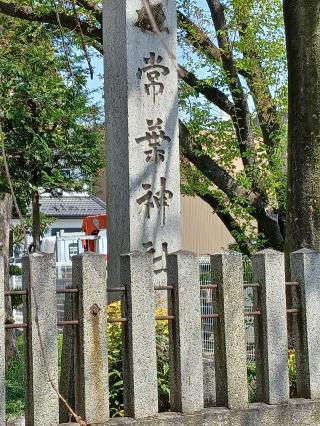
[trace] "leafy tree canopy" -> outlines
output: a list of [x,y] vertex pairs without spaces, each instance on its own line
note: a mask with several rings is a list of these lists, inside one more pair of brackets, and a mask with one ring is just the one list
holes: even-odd
[[[78,62],[73,62],[73,77],[69,76],[59,50],[55,50],[51,35],[42,25],[8,18],[0,15],[1,30],[0,37],[0,95],[1,121],[4,137],[6,154],[14,187],[23,210],[29,205],[32,190],[41,188],[46,191],[56,194],[64,190],[81,191],[85,184],[90,187],[97,172],[102,166],[102,137],[99,108],[90,101],[90,95],[85,88],[86,76]],[[0,183],[2,190],[8,190],[5,174],[1,172]],[[75,61],[79,58],[71,58]]]

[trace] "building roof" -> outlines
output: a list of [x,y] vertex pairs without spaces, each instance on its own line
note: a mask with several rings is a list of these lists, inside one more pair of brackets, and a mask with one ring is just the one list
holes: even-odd
[[64,195],[61,197],[44,196],[40,198],[40,202],[41,206],[39,210],[48,216],[60,218],[61,217],[76,218],[80,218],[91,215],[106,214],[106,205],[104,201],[99,198],[95,196],[87,195]]

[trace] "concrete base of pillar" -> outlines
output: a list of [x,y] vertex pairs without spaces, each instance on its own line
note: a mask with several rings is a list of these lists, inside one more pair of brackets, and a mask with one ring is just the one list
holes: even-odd
[[203,356],[203,377],[204,399],[204,407],[214,407],[216,404],[216,391],[215,376],[215,372],[214,357],[209,355],[207,356]]
[[269,405],[262,403],[251,403],[247,409],[236,409],[232,410],[222,407],[208,408],[197,413],[185,415],[174,413],[164,413],[151,418],[137,420],[126,418],[122,418],[112,419],[107,423],[103,425],[91,425],[94,426],[204,426],[208,425],[213,426],[268,426],[273,425],[290,426],[294,425],[305,426],[320,426],[320,402],[302,399],[291,399],[289,404],[273,405]]
[[[136,420],[129,418],[115,418],[103,424],[94,424],[91,426],[204,426],[208,425],[213,426],[268,426],[273,425],[290,426],[294,425],[305,426],[320,426],[320,402],[303,399],[291,399],[289,404],[273,405],[269,405],[262,403],[251,403],[247,409],[239,410],[238,409],[232,410],[222,407],[207,408],[197,413],[185,415],[177,413],[163,413],[156,416],[144,419]],[[8,423],[9,426],[24,425],[22,418],[18,418],[16,424],[14,420]],[[59,426],[77,426],[77,423],[64,423]]]

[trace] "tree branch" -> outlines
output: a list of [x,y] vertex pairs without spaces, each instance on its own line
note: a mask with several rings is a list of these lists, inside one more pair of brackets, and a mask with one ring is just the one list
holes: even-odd
[[100,24],[102,26],[103,21],[102,10],[93,2],[89,0],[76,0],[76,3],[92,13],[95,18]]
[[[249,86],[254,98],[265,144],[269,147],[273,148],[275,141],[275,135],[279,132],[280,126],[276,114],[276,110],[270,92],[267,87],[263,90],[263,94],[259,94],[257,88],[257,79],[259,78],[259,87],[261,87],[262,76],[260,70],[250,72],[238,71],[247,79]],[[216,46],[202,29],[195,24],[185,15],[179,10],[177,14],[179,24],[185,31],[187,40],[197,49],[206,54],[212,59],[221,62],[221,58],[220,49]],[[204,95],[208,100],[214,103],[225,112],[233,117],[238,138],[241,137],[239,129],[238,120],[235,111],[230,109],[232,103],[227,100],[230,105],[226,108],[223,99],[226,95],[220,96],[216,89],[204,84],[188,71],[184,70],[178,75],[188,84],[200,93]],[[0,12],[10,16],[31,21],[35,21],[54,25],[58,25],[55,13],[50,13],[39,15],[35,13],[31,7],[0,1]],[[83,22],[81,23],[83,34],[91,39],[92,46],[103,55],[102,40],[102,30],[87,23]],[[92,13],[98,22],[102,25],[102,11],[96,4],[89,0],[77,0],[77,3]],[[74,31],[78,31],[77,23],[73,16],[64,14],[60,14],[61,25],[65,28]]]
[[228,97],[219,89],[215,87],[211,86],[199,79],[192,73],[188,71],[183,67],[179,64],[178,73],[179,77],[186,82],[186,83],[204,96],[211,102],[215,104],[219,108],[223,111],[230,116],[234,114],[234,107],[233,103],[229,101]]
[[180,11],[178,9],[177,14],[177,19],[180,26],[185,32],[186,38],[190,43],[195,48],[208,55],[212,59],[219,62],[221,61],[221,57],[220,50],[212,41],[205,32]]
[[[224,192],[231,202],[235,201],[246,208],[250,206],[252,216],[258,221],[260,228],[268,240],[270,245],[274,248],[279,250],[283,250],[283,238],[279,224],[278,213],[275,209],[262,198],[253,192],[239,185],[237,181],[230,175],[214,160],[202,150],[202,146],[193,139],[185,125],[180,120],[180,144],[184,156],[215,185]],[[204,152],[201,154],[197,153]]]
[[[7,3],[1,0],[0,1],[0,12],[4,14],[9,16],[26,20],[33,22],[38,22],[45,23],[57,26],[57,21],[55,11],[38,15],[31,7],[22,5],[18,5],[13,3]],[[81,24],[83,33],[86,37],[93,38],[100,43],[102,43],[102,32],[101,28],[96,27],[91,24],[87,22],[82,21]],[[72,31],[76,31],[76,26],[77,26],[75,18],[72,16],[64,14],[60,14],[61,25],[65,28]]]
[[237,132],[240,152],[243,164],[245,168],[249,167],[253,168],[255,160],[254,155],[255,151],[255,147],[250,124],[250,115],[247,100],[240,81],[237,68],[233,57],[233,53],[228,35],[226,21],[224,11],[220,0],[207,0],[216,32],[221,55],[222,62],[224,70],[227,76],[228,85],[234,102],[236,114],[236,124],[234,120]]
[[[276,143],[280,129],[280,125],[276,109],[268,86],[266,83],[262,67],[259,62],[249,70],[238,69],[238,74],[245,78],[249,87],[255,104],[264,142],[271,152]],[[177,12],[179,26],[185,31],[186,39],[195,49],[204,54],[210,59],[222,64],[222,60],[220,50],[211,40],[205,32],[180,11]],[[242,51],[243,55],[250,60],[257,61],[257,59],[254,51]]]
[[273,150],[278,142],[281,125],[271,93],[266,81],[262,67],[257,58],[254,58],[255,54],[248,52],[243,52],[243,56],[256,63],[251,68],[250,73],[247,72],[246,79],[254,101],[260,126],[262,133],[263,141],[267,148],[267,153],[272,154]]
[[[209,101],[214,103],[219,108],[227,114],[231,116],[235,116],[234,107],[232,103],[224,93],[218,89],[207,84],[196,78],[194,74],[188,71],[183,67],[179,65],[179,77],[201,94],[205,96]],[[15,17],[31,21],[36,21],[56,25],[58,26],[57,18],[55,13],[50,13],[39,15],[36,14],[31,7],[14,5],[13,3],[6,3],[0,0],[0,12]],[[103,54],[102,40],[102,31],[97,28],[90,27],[81,22],[82,31],[85,36],[90,37],[92,46],[102,54]],[[59,14],[60,20],[63,27],[76,32],[79,32],[79,26],[75,17],[64,14]],[[85,0],[77,0],[77,2],[90,11],[95,5]],[[212,45],[212,50],[220,55],[219,49]]]
[[[248,60],[250,64],[250,71],[244,71],[243,74],[246,79],[254,100],[261,129],[263,136],[263,140],[267,148],[269,154],[272,154],[273,149],[279,140],[279,134],[281,126],[275,105],[268,85],[266,79],[263,67],[260,61],[255,44],[251,39],[250,20],[251,7],[244,11],[241,7],[236,14],[237,24],[242,47],[241,49],[244,59]],[[249,32],[250,42],[246,42],[247,32]],[[237,9],[238,5],[234,7]]]
[[[223,111],[232,116],[238,138],[241,138],[238,120],[234,107],[225,94],[220,91],[198,80],[194,75],[180,66],[179,76],[188,84],[216,105]],[[209,55],[213,60],[221,61],[220,49],[213,43],[203,30],[196,25],[187,17],[182,12],[178,11],[178,20],[182,28],[185,30],[187,38],[194,47]],[[50,13],[37,15],[30,6],[22,6],[11,3],[0,1],[0,11],[7,15],[27,20],[51,24],[58,25],[55,13]],[[267,109],[262,107],[263,100],[256,102],[259,119],[266,144],[272,146],[272,135],[280,129],[278,123],[275,119],[275,109],[271,102],[271,94],[267,100],[263,103],[271,106]],[[82,31],[85,36],[90,38],[92,46],[102,54],[103,53],[102,42],[102,33],[101,29],[94,27],[87,23],[81,22]],[[86,9],[92,12],[99,23],[102,23],[102,12],[93,2],[85,0],[77,0],[77,3]],[[78,32],[78,28],[77,23],[74,17],[64,14],[59,14],[62,27]],[[246,72],[246,77],[256,100],[258,97],[255,88],[255,77]]]

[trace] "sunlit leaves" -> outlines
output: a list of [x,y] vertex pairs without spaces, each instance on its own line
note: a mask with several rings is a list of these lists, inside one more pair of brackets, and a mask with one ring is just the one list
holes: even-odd
[[[89,102],[89,94],[84,87],[85,79],[80,66],[72,81],[67,81],[64,75],[63,63],[53,48],[50,34],[40,25],[9,19],[1,16],[2,29],[0,35],[0,98],[1,120],[5,138],[5,145],[12,178],[22,208],[25,209],[29,203],[31,188],[41,188],[50,192],[60,190],[82,190],[85,184],[90,186],[102,162],[102,134],[100,122],[101,117],[99,108]],[[0,185],[6,185],[3,175]],[[77,173],[65,173],[70,170],[76,170]]]
[[[247,97],[251,115],[251,129],[255,142],[255,152],[246,151],[242,157],[255,157],[255,166],[244,171],[240,157],[239,142],[230,117],[185,84],[180,84],[180,101],[181,115],[188,123],[188,127],[193,136],[203,149],[198,154],[204,152],[214,159],[246,189],[255,191],[256,186],[270,204],[276,208],[285,210],[286,177],[285,173],[286,149],[287,79],[283,21],[281,0],[224,0],[223,4],[227,20],[227,29],[231,47],[244,91]],[[243,231],[243,236],[237,231],[236,239],[239,243],[244,238],[249,238],[255,247],[261,247],[265,241],[264,236],[258,233],[256,223],[252,218],[252,212],[244,199],[228,198],[187,161],[183,161],[182,167],[183,181],[182,189],[189,194],[213,194],[233,217]],[[228,88],[228,78],[219,61],[200,49],[192,47],[184,37],[184,29],[180,33],[181,58],[185,61],[186,67],[207,83],[220,89],[231,98]],[[189,0],[181,0],[178,4],[179,8],[211,38],[212,42],[216,44],[216,36],[210,14],[205,1]],[[271,126],[275,116],[279,124],[276,134],[269,131],[269,137],[273,144],[273,148],[266,147],[264,136],[258,116],[258,110],[266,126]],[[270,117],[271,109],[274,116]]]

